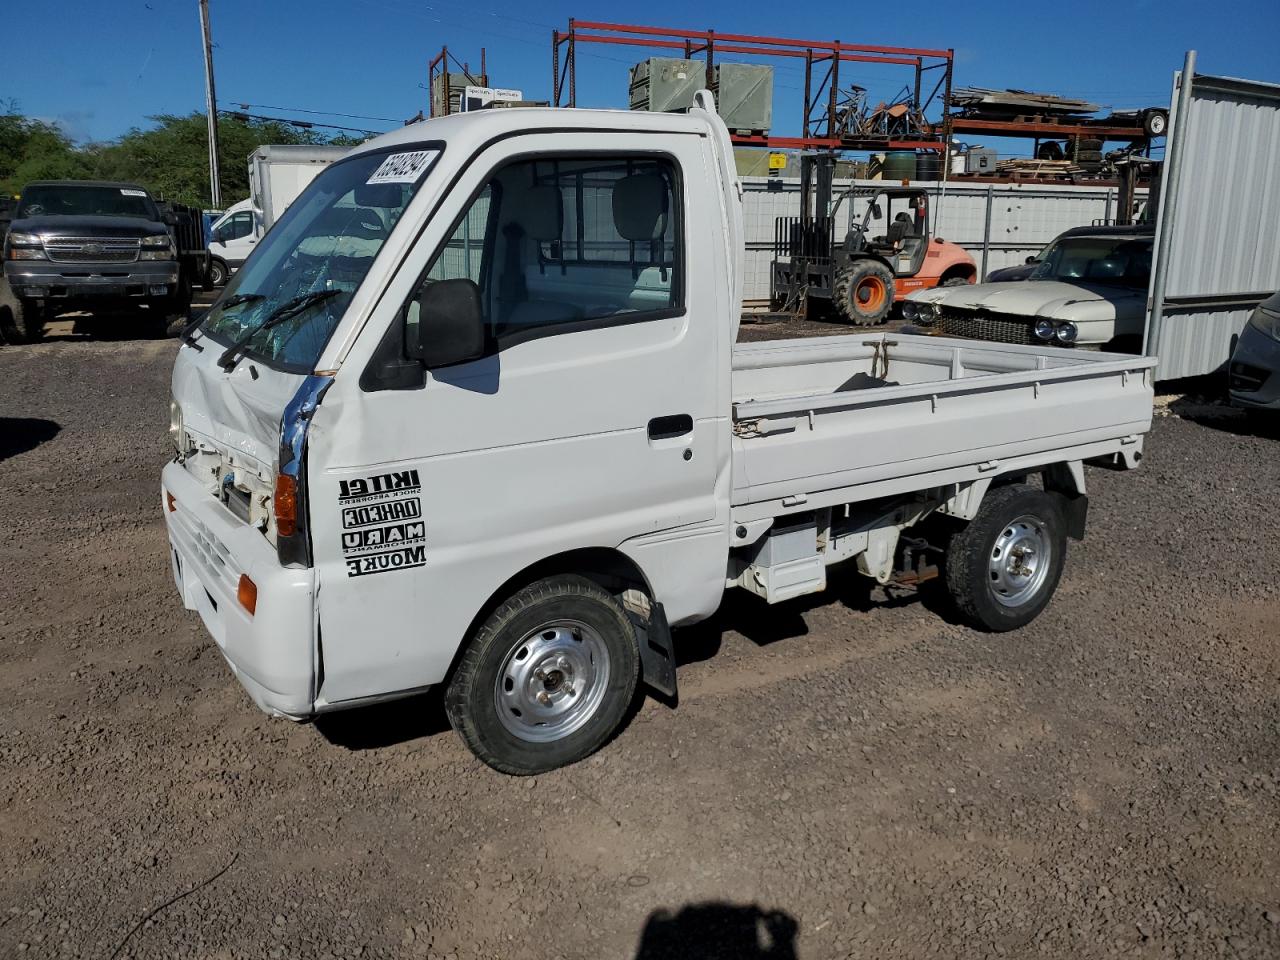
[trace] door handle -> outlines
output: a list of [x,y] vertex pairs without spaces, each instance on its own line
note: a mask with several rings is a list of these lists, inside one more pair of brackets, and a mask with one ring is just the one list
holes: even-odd
[[693,433],[693,416],[685,414],[657,417],[652,419],[648,422],[648,436],[650,440],[660,440],[676,438]]

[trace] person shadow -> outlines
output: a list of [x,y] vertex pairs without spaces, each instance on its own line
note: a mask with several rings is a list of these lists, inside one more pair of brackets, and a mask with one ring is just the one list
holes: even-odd
[[755,904],[739,905],[717,900],[686,905],[677,912],[663,909],[654,910],[647,919],[633,960],[797,960],[796,943],[799,925],[794,917],[781,910],[766,910]]

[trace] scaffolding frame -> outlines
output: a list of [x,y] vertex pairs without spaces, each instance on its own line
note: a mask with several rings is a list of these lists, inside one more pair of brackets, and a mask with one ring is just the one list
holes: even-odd
[[[775,148],[866,151],[908,149],[942,151],[946,142],[942,121],[935,125],[934,136],[902,139],[878,136],[858,137],[839,135],[839,73],[841,62],[881,63],[912,67],[914,102],[922,115],[937,100],[945,109],[950,100],[954,55],[953,49],[910,48],[762,36],[576,20],[571,18],[567,31],[552,31],[553,106],[576,107],[576,47],[579,42],[681,51],[686,60],[701,55],[705,58],[707,88],[712,89],[717,54],[800,59],[804,62],[804,98],[800,137],[732,135],[734,144]],[[938,75],[926,99],[922,100],[925,84]]]

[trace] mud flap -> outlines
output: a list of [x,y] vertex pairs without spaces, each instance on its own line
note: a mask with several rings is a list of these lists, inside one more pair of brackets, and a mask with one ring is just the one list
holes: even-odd
[[671,633],[662,604],[654,602],[649,619],[645,619],[633,610],[627,609],[627,614],[635,630],[641,657],[641,679],[649,688],[664,696],[671,706],[675,706],[678,698],[675,662]]
[[1074,496],[1059,492],[1058,496],[1059,502],[1065,522],[1068,536],[1073,540],[1080,541],[1084,539],[1086,530],[1089,499],[1087,495],[1080,494]]

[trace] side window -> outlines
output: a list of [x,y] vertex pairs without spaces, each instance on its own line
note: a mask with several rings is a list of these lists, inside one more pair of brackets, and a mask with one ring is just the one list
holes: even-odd
[[[674,161],[649,155],[619,156],[565,155],[518,160],[498,169],[473,201],[429,266],[423,282],[467,277],[479,286],[489,340],[501,342],[503,336],[562,327],[637,321],[668,314],[682,306],[681,217]],[[412,300],[405,317],[408,323],[416,322]]]

